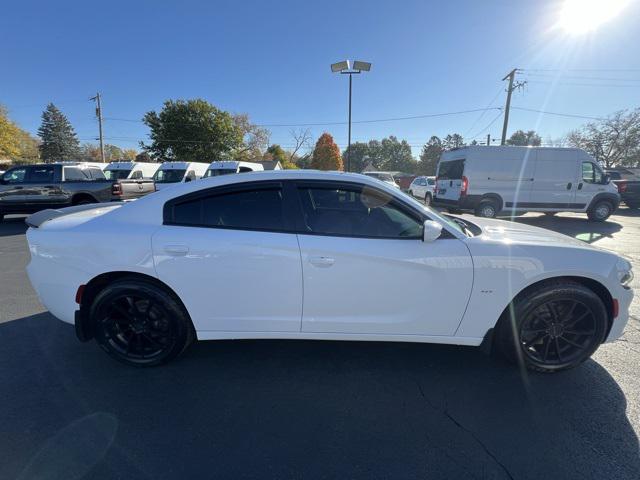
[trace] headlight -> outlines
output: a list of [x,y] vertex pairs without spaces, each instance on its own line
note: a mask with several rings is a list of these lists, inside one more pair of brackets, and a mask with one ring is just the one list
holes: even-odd
[[617,273],[618,279],[620,283],[623,287],[629,288],[629,286],[633,280],[634,276],[632,268],[631,263],[626,260],[621,258],[617,264]]

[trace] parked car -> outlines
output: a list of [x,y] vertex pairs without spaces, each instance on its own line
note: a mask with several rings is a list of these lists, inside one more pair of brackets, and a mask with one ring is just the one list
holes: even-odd
[[363,172],[364,175],[374,178],[396,188],[400,188],[398,184],[395,180],[393,176],[390,172],[381,172]]
[[88,164],[67,162],[69,163],[27,165],[15,167],[8,170],[0,178],[0,220],[7,214],[26,214],[49,208],[60,208],[68,206],[110,201],[112,196],[112,182],[107,181],[101,169]]
[[435,177],[431,176],[420,176],[415,178],[411,184],[410,184],[408,193],[412,196],[423,200],[426,205],[430,205],[432,201],[434,195],[435,181]]
[[156,191],[155,183],[152,177],[159,168],[159,164],[155,163],[135,162],[111,162],[103,171],[107,179],[113,181],[112,192],[112,201],[137,199],[145,195]]
[[565,148],[495,146],[471,146],[452,150],[443,153],[438,164],[434,205],[446,207],[455,211],[471,211],[480,216],[493,218],[502,211],[521,213],[529,211],[552,213],[567,211],[586,212],[591,221],[604,221],[617,209],[620,199],[617,189],[593,158],[581,149]]
[[469,220],[440,214],[390,186],[366,176],[345,173],[286,170],[214,177],[164,190],[131,203],[98,208],[85,206],[39,212],[28,218],[27,238],[32,257],[26,271],[41,301],[56,318],[73,325],[80,340],[94,339],[108,354],[125,363],[138,366],[157,365],[177,357],[193,340],[274,338],[332,340],[404,341],[486,346],[534,370],[550,372],[573,367],[587,359],[602,342],[619,338],[627,322],[633,294],[631,263],[612,253],[549,230],[492,219]]
[[640,208],[640,177],[626,169],[606,170],[606,172],[616,186],[620,195],[621,199],[629,208],[634,209]]
[[416,177],[416,175],[400,173],[398,174],[392,174],[394,180],[400,189],[400,190],[404,192],[408,192],[411,184]]
[[254,171],[263,171],[264,167],[259,163],[254,162],[232,161],[214,161],[209,166],[204,176],[205,177],[224,175],[228,174],[243,173]]
[[160,190],[172,184],[188,182],[202,178],[208,169],[209,164],[196,162],[163,162],[153,176],[155,183],[156,190]]

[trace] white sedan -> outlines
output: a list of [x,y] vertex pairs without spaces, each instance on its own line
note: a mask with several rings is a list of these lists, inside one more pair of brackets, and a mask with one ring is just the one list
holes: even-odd
[[80,340],[94,340],[114,358],[135,366],[157,365],[177,357],[194,340],[287,338],[296,339],[424,342],[478,346],[483,344],[534,370],[549,372],[574,367],[591,356],[601,343],[619,338],[625,326],[632,297],[630,262],[574,239],[542,229],[497,220],[444,217],[392,187],[362,175],[305,171],[275,171],[209,178],[176,186],[124,205],[90,205],[38,212],[27,219],[30,251],[29,277],[42,302],[56,318],[74,325]]

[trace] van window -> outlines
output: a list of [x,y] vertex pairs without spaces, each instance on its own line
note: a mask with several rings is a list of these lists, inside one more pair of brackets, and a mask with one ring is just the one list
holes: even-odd
[[122,179],[126,179],[129,176],[130,170],[126,169],[119,169],[117,170],[105,170],[104,173],[105,177],[109,180],[113,181]]
[[103,172],[100,168],[93,167],[89,167],[88,170],[90,177],[94,180],[105,180],[106,178]]
[[160,168],[153,177],[156,183],[176,183],[181,182],[185,174],[186,170],[184,169],[168,169],[164,170]]
[[601,184],[603,180],[603,176],[602,172],[599,167],[598,167],[591,162],[582,162],[582,177],[584,182],[589,183],[597,184]]
[[442,180],[457,180],[462,178],[464,170],[464,165],[465,159],[457,160],[442,162],[440,164],[438,174],[438,178]]

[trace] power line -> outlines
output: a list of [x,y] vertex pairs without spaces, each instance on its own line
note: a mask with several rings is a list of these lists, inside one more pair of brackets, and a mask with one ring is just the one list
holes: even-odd
[[634,78],[623,78],[601,77],[584,76],[564,75],[541,74],[535,73],[526,73],[525,75],[534,77],[553,78],[567,79],[580,80],[603,81],[629,82],[640,82],[640,79]]
[[[486,111],[491,110],[501,110],[498,106],[491,108],[481,108],[448,112],[415,115],[411,116],[383,118],[379,119],[372,119],[352,121],[352,123],[356,124],[378,123],[410,120],[430,118],[459,115]],[[338,121],[336,122],[317,122],[301,123],[281,124],[275,123],[255,124],[259,127],[292,127],[315,126],[323,126],[344,125],[349,122],[343,121]],[[112,117],[104,117],[103,120],[141,123],[145,123],[141,120]],[[201,123],[173,122],[174,123],[179,123],[183,125],[202,125]]]
[[571,118],[576,118],[592,120],[602,120],[604,117],[598,117],[582,115],[553,112],[534,109],[522,107],[511,107],[514,109],[518,110],[538,113],[557,116]]
[[[463,135],[463,138],[467,136],[475,127],[484,116],[485,115],[487,110],[484,110],[476,119],[468,129]],[[503,90],[502,86],[501,85],[496,94],[493,98],[487,105],[486,107],[487,109],[492,106],[497,99],[499,97]]]
[[557,81],[547,81],[535,80],[528,79],[527,81],[528,83],[539,84],[557,85],[570,86],[595,87],[630,88],[638,88],[640,85],[636,84],[617,84],[595,83],[580,83]]
[[[503,112],[501,111],[500,111],[497,116],[490,121],[482,130],[478,131],[478,133],[472,137],[468,139],[473,140],[481,136],[492,127],[495,122],[502,116]],[[511,107],[514,108],[516,107]],[[467,137],[462,137],[465,138]]]

